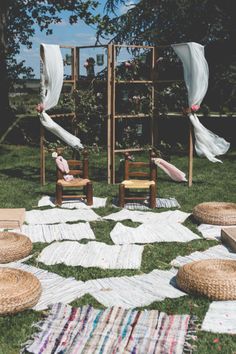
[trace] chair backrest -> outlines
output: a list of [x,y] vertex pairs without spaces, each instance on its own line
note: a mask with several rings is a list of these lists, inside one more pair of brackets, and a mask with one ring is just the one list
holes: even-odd
[[[81,160],[67,160],[68,165],[70,170],[68,174],[75,176],[79,176],[81,178],[88,179],[88,154],[87,150],[83,150],[82,155],[83,153],[83,159]],[[57,179],[62,179],[64,174],[57,166]]]
[[124,178],[125,180],[132,179],[146,179],[156,181],[157,179],[157,171],[155,163],[153,162],[153,158],[157,157],[156,156],[154,152],[155,151],[150,150],[149,158],[149,162],[148,163],[144,162],[134,162],[129,159],[130,155],[127,151],[125,154],[124,173]]

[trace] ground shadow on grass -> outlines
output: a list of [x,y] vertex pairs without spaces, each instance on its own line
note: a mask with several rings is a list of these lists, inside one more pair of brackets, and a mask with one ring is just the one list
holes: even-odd
[[21,166],[23,167],[19,167],[10,169],[3,169],[1,170],[1,174],[3,174],[9,177],[17,178],[25,180],[35,181],[39,181],[40,175],[40,173],[39,168],[32,167],[26,166]]

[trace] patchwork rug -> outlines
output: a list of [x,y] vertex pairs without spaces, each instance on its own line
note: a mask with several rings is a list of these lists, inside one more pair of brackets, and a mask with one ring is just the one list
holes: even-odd
[[5,264],[0,267],[9,267],[23,270],[31,273],[35,275],[39,280],[42,286],[42,293],[40,298],[37,304],[32,308],[38,311],[47,309],[49,306],[58,302],[69,303],[76,299],[81,297],[88,293],[88,290],[85,282],[75,280],[73,277],[65,278],[54,273],[21,263],[15,262]]
[[[180,208],[180,204],[178,202],[175,198],[156,198],[156,207],[159,208]],[[146,200],[142,202],[133,202],[125,203],[124,209],[134,210],[151,210],[148,205],[148,201]],[[119,207],[118,198],[114,198],[113,202],[113,206],[118,207]]]
[[176,298],[187,295],[176,287],[175,276],[178,270],[172,269],[170,270],[154,270],[147,274],[128,276],[104,278],[89,280],[85,283],[90,294],[100,303],[107,307],[114,306],[119,306],[125,308],[132,308],[146,306],[155,301],[161,301],[166,298]]
[[197,251],[187,256],[179,256],[173,260],[171,261],[171,265],[175,267],[179,267],[190,262],[195,261],[209,259],[219,259],[232,260],[236,260],[236,253],[231,252],[228,248],[223,245],[218,245],[208,249],[205,251],[201,252]]
[[22,225],[21,232],[29,237],[33,243],[34,242],[50,243],[53,241],[72,240],[91,239],[95,239],[95,235],[88,222],[85,223],[69,224],[64,223],[48,225],[47,224],[31,225]]
[[[105,198],[93,197],[93,204],[92,206],[88,206],[84,200],[75,200],[75,199],[63,201],[61,207],[60,205],[61,208],[72,209],[76,208],[77,209],[87,209],[96,208],[105,207],[106,205],[107,198]],[[48,196],[44,196],[39,200],[38,205],[38,207],[42,207],[47,206],[55,207],[55,198],[53,197]]]
[[39,332],[35,334],[33,339],[27,343],[24,349],[31,353],[39,354],[49,354],[47,353],[62,354],[91,354],[116,353],[123,354],[127,353],[152,354],[158,353],[167,354],[182,354],[185,346],[187,336],[191,321],[189,315],[168,315],[162,312],[155,310],[146,311],[128,310],[116,307],[110,308],[104,310],[96,309],[90,306],[85,306],[78,308],[74,308],[60,303],[54,305],[51,310],[49,315],[42,321],[37,324]]
[[100,220],[100,217],[91,209],[64,210],[59,208],[54,208],[56,209],[40,210],[36,210],[26,211],[26,220],[25,218],[26,223],[31,224],[46,224],[63,223],[77,221],[81,220],[86,221],[93,221]]
[[108,245],[104,243],[95,241],[84,244],[72,241],[66,241],[62,242],[56,242],[44,248],[38,258],[38,261],[50,265],[62,263],[71,266],[93,267],[97,267],[105,269],[140,269],[142,258],[143,246],[133,245],[124,245],[120,246],[116,245]]
[[177,210],[173,211],[167,211],[158,213],[146,211],[134,211],[123,209],[115,213],[110,214],[102,218],[105,219],[117,221],[120,221],[128,219],[132,220],[133,222],[148,223],[153,223],[162,221],[173,222],[177,222],[181,223],[185,221],[191,214]]
[[143,244],[157,242],[188,242],[194,239],[199,239],[200,237],[184,226],[179,223],[158,222],[154,223],[145,223],[135,228],[126,226],[118,222],[113,229],[110,234],[112,241],[116,244],[126,244],[139,243]]
[[236,334],[236,301],[213,301],[210,305],[201,327],[202,331],[208,331],[216,333]]

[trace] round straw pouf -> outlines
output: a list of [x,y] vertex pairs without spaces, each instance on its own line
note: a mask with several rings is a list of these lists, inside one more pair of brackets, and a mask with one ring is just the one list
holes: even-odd
[[21,259],[29,255],[32,249],[32,242],[27,236],[20,234],[12,232],[0,232],[0,264],[2,263],[6,263]]
[[32,274],[28,272],[17,269],[9,268],[5,268],[1,267],[0,270],[0,315],[19,312],[32,307],[37,303],[39,298],[41,294],[41,285],[38,279]]
[[185,292],[194,294],[203,295],[213,300],[236,300],[236,261],[215,259],[205,260],[192,262],[181,267],[178,271],[176,279],[178,287]]
[[193,212],[195,219],[202,223],[218,225],[236,225],[236,203],[218,202],[206,202],[204,203],[198,204],[198,205],[194,207]]

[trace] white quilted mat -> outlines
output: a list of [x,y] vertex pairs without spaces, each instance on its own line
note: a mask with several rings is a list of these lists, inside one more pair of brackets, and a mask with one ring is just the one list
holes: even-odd
[[217,333],[236,334],[236,301],[213,301],[210,305],[202,324],[201,330],[206,331]]

